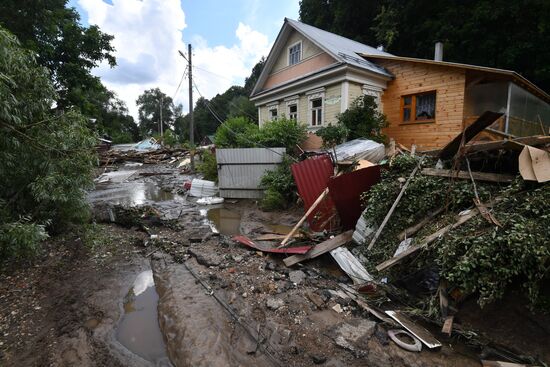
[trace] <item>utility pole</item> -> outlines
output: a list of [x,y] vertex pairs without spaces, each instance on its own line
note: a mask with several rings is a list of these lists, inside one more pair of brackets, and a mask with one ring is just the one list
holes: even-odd
[[189,84],[189,104],[190,126],[190,144],[192,148],[191,150],[190,159],[191,172],[193,173],[195,169],[194,162],[194,127],[193,104],[193,93],[192,70],[192,47],[190,43],[188,46],[188,62]]
[[160,99],[159,109],[160,115],[160,133],[161,139],[163,136],[163,123],[162,116],[163,102],[163,98],[161,94]]

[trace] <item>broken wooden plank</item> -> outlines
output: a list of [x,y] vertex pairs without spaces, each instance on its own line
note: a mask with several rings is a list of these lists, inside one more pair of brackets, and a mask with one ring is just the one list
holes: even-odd
[[421,221],[414,225],[404,230],[398,234],[398,239],[403,240],[408,237],[409,237],[417,232],[433,219],[434,217],[438,215],[445,210],[445,206],[431,212],[424,218]]
[[396,208],[406,189],[412,179],[420,167],[422,162],[423,158],[421,158],[418,164],[411,173],[409,177],[403,186],[398,196],[391,207],[383,221],[377,230],[369,245],[367,249],[371,250],[391,216]]
[[427,246],[431,243],[450,230],[459,226],[480,213],[477,209],[472,209],[467,214],[460,216],[458,220],[453,224],[447,225],[431,235],[425,238],[420,244],[412,246],[398,255],[387,260],[376,266],[377,271],[382,271],[392,266],[401,261],[405,258],[419,250]]
[[550,143],[550,136],[545,136],[535,135],[537,136],[523,137],[510,140],[504,140],[492,142],[485,142],[481,143],[469,144],[464,147],[464,153],[470,153],[482,151],[488,151],[501,149],[505,148],[509,148],[520,151],[522,150],[524,145],[536,146]]
[[[284,239],[287,236],[283,234],[279,234],[269,233],[268,234],[264,234],[259,236],[254,239],[257,241],[276,241]],[[299,233],[292,235],[293,238],[299,238],[303,237],[303,235]]]
[[485,111],[479,118],[466,128],[463,132],[459,134],[440,151],[439,157],[444,160],[448,159],[453,158],[460,148],[462,143],[466,143],[473,139],[476,135],[495,122],[499,118],[504,114],[489,111]]
[[441,332],[449,336],[451,335],[452,331],[453,324],[454,320],[454,316],[447,316],[445,319]]
[[293,228],[285,237],[281,243],[282,244],[278,247],[283,247],[287,244],[290,239],[298,230],[302,225],[309,215],[310,215],[329,193],[329,189],[327,187],[319,196],[299,221]]
[[[472,172],[472,175],[475,180],[491,182],[504,183],[511,183],[516,177],[511,175],[493,173],[477,172]],[[461,171],[427,168],[422,169],[422,174],[430,176],[449,177],[453,178],[466,179],[470,179],[470,174],[466,171]]]
[[393,326],[397,326],[397,323],[392,319],[386,316],[382,310],[380,310],[373,306],[368,305],[366,301],[363,298],[356,290],[349,286],[342,283],[338,283],[339,287],[354,301],[359,305],[362,309],[371,314],[383,322],[385,322]]
[[314,258],[330,251],[348,242],[352,239],[353,229],[345,232],[323,242],[318,244],[305,254],[301,255],[297,255],[291,256],[285,259],[284,260],[285,265],[289,267],[305,260],[308,260]]
[[400,311],[393,311],[385,311],[386,314],[403,326],[403,327],[417,338],[430,349],[441,347],[442,345],[428,330],[412,321],[412,320]]

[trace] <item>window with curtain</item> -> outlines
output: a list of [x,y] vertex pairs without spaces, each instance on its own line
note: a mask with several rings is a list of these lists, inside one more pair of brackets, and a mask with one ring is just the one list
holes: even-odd
[[401,101],[401,116],[403,122],[429,122],[435,120],[436,100],[436,91],[431,91],[429,92],[416,94],[412,95],[402,96]]

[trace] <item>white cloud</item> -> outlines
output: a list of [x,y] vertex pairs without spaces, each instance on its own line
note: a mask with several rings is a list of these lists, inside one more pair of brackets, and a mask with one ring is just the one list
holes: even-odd
[[[88,14],[89,24],[97,24],[104,32],[114,35],[113,45],[116,49],[117,66],[112,70],[105,63],[94,71],[109,89],[113,90],[126,102],[132,115],[137,116],[136,98],[146,89],[158,87],[165,93],[172,97],[176,89],[187,62],[178,54],[178,50],[188,53],[182,35],[186,27],[184,11],[179,0],[113,0],[112,5],[100,0],[79,0],[79,4]],[[267,36],[240,22],[235,32],[238,42],[232,46],[221,45],[211,46],[205,39],[198,36],[190,40],[193,45],[194,80],[201,92],[207,99],[223,92],[232,85],[243,83],[244,79],[261,56],[267,55],[270,46]],[[176,97],[176,102],[184,105],[184,111],[188,111],[187,81],[185,80]]]

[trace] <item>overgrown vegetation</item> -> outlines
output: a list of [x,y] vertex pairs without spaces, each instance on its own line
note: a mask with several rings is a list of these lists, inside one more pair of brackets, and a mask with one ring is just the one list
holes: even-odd
[[348,139],[367,138],[381,143],[385,142],[386,138],[382,133],[382,128],[386,127],[388,123],[385,115],[378,111],[374,97],[365,95],[355,99],[347,110],[338,115],[338,123],[344,126],[348,129]]
[[38,65],[32,52],[23,49],[15,37],[0,27],[0,226],[0,255],[2,259],[27,256],[37,252],[39,241],[47,237],[46,228],[50,231],[60,231],[70,222],[82,221],[87,218],[88,213],[84,189],[92,186],[92,171],[97,159],[92,150],[97,141],[86,125],[86,121],[79,112],[69,111],[64,113],[51,111],[51,107],[57,96],[46,69]]
[[[426,250],[390,270],[390,275],[395,279],[402,278],[421,269],[434,269],[452,285],[459,288],[465,294],[475,293],[478,297],[478,303],[483,306],[502,297],[507,287],[516,281],[524,285],[526,295],[533,304],[537,301],[538,289],[542,280],[548,276],[548,260],[550,253],[550,234],[547,229],[550,212],[547,204],[550,199],[550,188],[548,184],[538,185],[527,184],[519,178],[513,185],[507,187],[496,184],[476,182],[481,201],[488,202],[496,197],[503,199],[493,206],[493,214],[503,226],[499,227],[491,224],[481,216],[477,216],[435,242]],[[392,257],[400,241],[396,236],[402,231],[424,218],[431,212],[443,206],[448,206],[445,212],[415,235],[415,239],[421,239],[456,220],[456,214],[465,209],[473,207],[474,194],[470,180],[455,180],[418,174],[412,180],[378,241],[371,251],[365,251],[371,271],[376,272],[374,266]],[[369,223],[379,226],[413,168],[418,164],[418,160],[408,155],[400,155],[393,159],[388,170],[382,172],[382,181],[362,197],[367,208],[365,217]],[[433,166],[433,160],[426,159],[421,166]]]
[[[280,118],[266,123],[261,127],[244,117],[236,117],[228,120],[217,129],[215,136],[215,143],[217,148],[285,147],[288,154],[292,155],[296,146],[300,144],[307,139],[307,128],[293,119]],[[266,172],[261,183],[265,190],[265,195],[261,203],[262,209],[267,210],[283,209],[296,199],[296,191],[290,168],[290,160],[286,156],[283,162],[275,171]],[[212,161],[208,161],[208,165],[203,168],[205,172],[211,172],[216,165],[214,156]]]
[[218,178],[217,167],[217,163],[215,154],[208,150],[205,150],[202,154],[202,160],[197,166],[197,171],[200,172],[205,180],[216,181],[217,183]]
[[262,209],[267,211],[279,209],[284,209],[297,200],[297,189],[289,166],[293,163],[292,160],[286,157],[276,170],[269,171],[262,177],[261,184],[265,189],[265,195],[260,204]]
[[330,123],[326,126],[321,128],[314,133],[323,139],[323,147],[328,149],[332,149],[335,157],[336,155],[335,146],[344,142],[349,133],[348,129],[345,125],[341,124],[333,125]]

